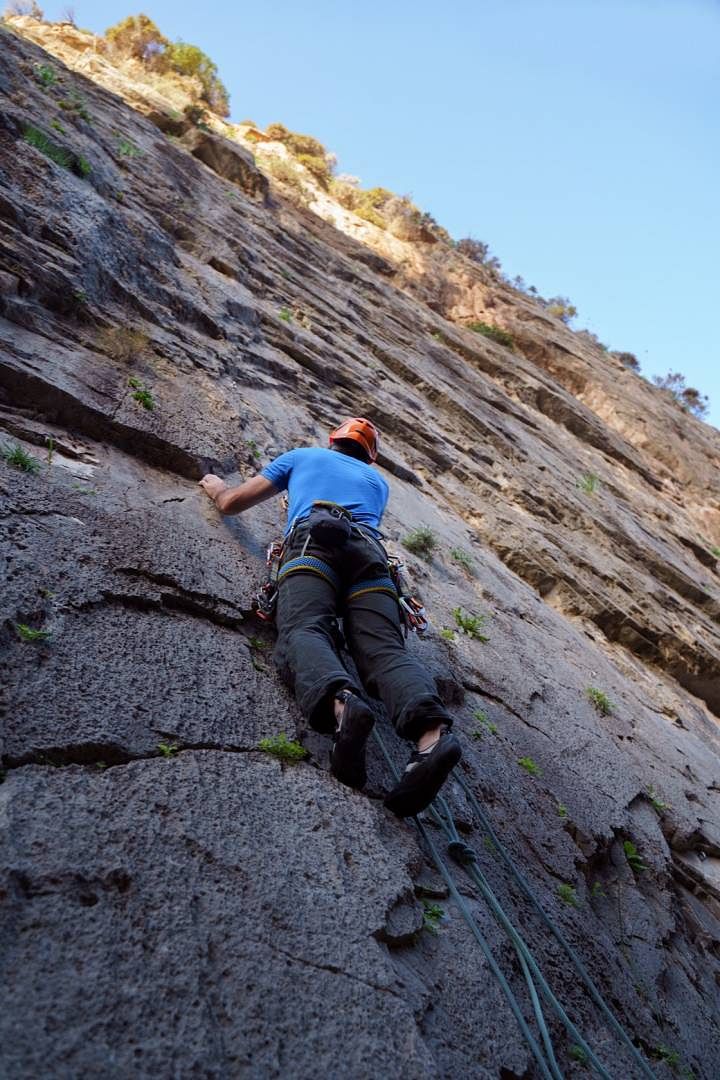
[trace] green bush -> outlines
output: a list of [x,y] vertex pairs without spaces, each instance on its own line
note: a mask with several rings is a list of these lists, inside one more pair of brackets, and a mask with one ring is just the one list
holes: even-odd
[[0,448],[0,457],[8,464],[22,471],[32,474],[38,473],[41,467],[40,461],[31,454],[24,450],[18,443],[11,447],[7,445]]
[[597,491],[600,482],[598,475],[591,473],[585,473],[577,483],[577,487],[587,493],[593,494]]
[[610,714],[612,710],[612,704],[606,694],[597,688],[593,687],[588,687],[585,692],[588,699],[602,716],[606,716]]
[[662,389],[669,391],[673,399],[684,412],[691,413],[701,419],[706,416],[709,406],[708,397],[695,388],[685,386],[685,376],[677,372],[669,372],[665,377],[653,376],[652,380],[655,385]]
[[197,46],[180,41],[166,46],[163,56],[164,63],[172,70],[180,74],[198,78],[202,87],[202,99],[206,101],[213,112],[222,117],[229,116],[229,94],[218,75],[217,65]]
[[489,638],[482,631],[487,618],[487,615],[474,615],[466,613],[460,607],[453,609],[453,616],[458,627],[464,634],[482,642],[488,642]]
[[497,326],[480,321],[475,321],[467,324],[467,328],[511,349],[514,343],[512,337],[508,332]]
[[296,741],[288,739],[284,732],[277,735],[262,739],[258,745],[259,749],[286,762],[297,763],[306,757],[307,752],[303,746]]
[[474,564],[472,559],[468,553],[464,549],[458,548],[452,548],[450,551],[451,558],[470,574],[472,574]]
[[498,258],[490,254],[489,248],[487,244],[470,237],[466,237],[457,241],[454,246],[456,251],[472,261],[476,262],[497,273],[501,270],[501,264]]
[[224,117],[229,116],[229,97],[227,89],[219,78],[217,66],[198,46],[180,41],[172,43],[162,34],[156,24],[144,14],[126,18],[105,31],[105,38],[112,47],[123,54],[139,60],[158,71],[173,71],[185,76],[197,78],[202,86],[201,97],[216,115]]
[[16,629],[18,634],[22,641],[29,643],[40,642],[48,640],[50,636],[50,632],[31,628],[25,624],[16,624]]
[[123,54],[143,61],[147,63],[155,60],[163,54],[169,42],[156,25],[149,17],[143,14],[127,17],[105,31],[104,37],[112,47]]
[[541,301],[543,305],[549,314],[560,319],[567,326],[578,313],[576,307],[566,298],[559,296]]
[[438,541],[435,535],[429,527],[425,526],[420,526],[406,535],[401,541],[404,547],[412,553],[426,559],[431,557],[438,545]]
[[640,364],[636,356],[630,352],[620,351],[612,351],[610,355],[621,362],[626,368],[636,371],[640,371]]
[[305,167],[315,178],[322,187],[327,190],[330,186],[334,164],[334,158],[318,140],[311,136],[291,131],[281,124],[273,123],[266,128],[266,133],[271,139],[283,143],[301,165]]
[[635,873],[647,871],[648,867],[644,864],[635,844],[629,840],[623,841],[623,849],[629,865]]
[[562,901],[570,906],[579,907],[579,901],[574,887],[567,883],[564,883],[558,886],[557,891],[559,897]]

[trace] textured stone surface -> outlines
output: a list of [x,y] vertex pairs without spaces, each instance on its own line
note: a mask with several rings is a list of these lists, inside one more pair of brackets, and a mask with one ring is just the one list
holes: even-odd
[[[664,1045],[700,1080],[718,1076],[720,908],[719,604],[717,568],[719,435],[677,412],[662,395],[472,264],[353,223],[319,196],[313,206],[338,226],[273,194],[266,206],[165,137],[146,116],[182,105],[83,47],[83,35],[16,21],[72,64],[47,92],[36,85],[32,65],[48,59],[37,47],[3,30],[0,114],[0,443],[19,443],[43,463],[31,477],[0,461],[0,702],[3,1003],[2,1069],[9,1077],[353,1076],[533,1078],[538,1074],[489,969],[410,826],[388,817],[378,800],[393,778],[373,743],[367,796],[343,790],[327,773],[328,740],[308,733],[270,663],[271,636],[250,614],[266,544],[283,526],[279,500],[223,523],[194,482],[210,467],[238,479],[292,445],[318,439],[344,413],[371,414],[384,431],[380,464],[392,488],[387,530],[393,546],[415,525],[430,525],[441,542],[431,561],[407,558],[434,625],[426,642],[411,641],[456,715],[465,755],[462,771],[505,843],[637,1042],[653,1058]],[[453,781],[446,792],[460,829],[565,1004],[617,1079],[637,1075],[494,852],[461,787]],[[70,149],[93,165],[87,181],[51,163],[21,138],[26,123],[46,125],[58,114]],[[480,900],[470,899],[482,929],[530,1016],[526,990],[509,944]],[[300,766],[284,768],[255,749],[262,736],[280,732],[303,738],[311,755]],[[489,313],[512,325],[519,347],[514,354],[452,322]],[[486,617],[486,641],[441,637],[458,607]],[[425,930],[414,891],[446,911],[436,936]],[[73,90],[84,97],[91,121],[68,117],[56,102]],[[551,1024],[565,1075],[583,1075],[554,1020]],[[606,692],[613,709],[602,717],[586,697],[590,685]],[[152,392],[152,411],[132,398],[131,377]],[[629,839],[647,869],[632,872],[622,847]],[[49,633],[47,641],[23,642],[18,623]],[[576,486],[586,471],[601,477],[595,495]],[[133,158],[118,153],[118,131],[142,152]],[[408,749],[382,728],[396,764]],[[111,333],[138,334],[128,357]],[[578,909],[557,896],[563,882],[576,889]],[[537,763],[535,777],[517,765],[522,757]],[[179,747],[166,761],[157,744]]]

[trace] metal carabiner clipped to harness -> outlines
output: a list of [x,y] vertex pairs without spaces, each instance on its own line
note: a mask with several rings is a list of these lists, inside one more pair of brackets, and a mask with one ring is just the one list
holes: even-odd
[[406,634],[410,631],[422,635],[429,629],[429,623],[423,603],[411,594],[408,582],[404,572],[406,567],[399,557],[392,555],[388,557],[388,567],[390,575],[397,592],[399,606]]
[[278,574],[285,546],[285,540],[274,540],[268,546],[266,556],[266,578],[253,602],[253,607],[258,618],[269,623],[274,619],[278,593]]

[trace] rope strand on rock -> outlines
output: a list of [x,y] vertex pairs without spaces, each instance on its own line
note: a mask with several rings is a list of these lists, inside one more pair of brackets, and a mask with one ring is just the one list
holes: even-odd
[[[538,994],[538,988],[602,1080],[613,1079],[567,1014],[545,979],[527,944],[506,914],[478,865],[476,852],[460,838],[451,812],[445,800],[440,795],[430,807],[430,813],[447,837],[449,854],[466,872],[513,945],[519,960],[544,1048],[544,1054],[529,1028],[516,997],[489,951],[490,947],[423,824],[418,818],[413,819],[434,862],[474,936],[480,945],[520,1027],[521,1032],[544,1076],[556,1080],[563,1080]],[[646,1077],[656,1080],[655,1076],[625,1031],[614,1016],[575,952],[543,909],[526,880],[515,866],[473,793],[463,778],[457,774],[457,779],[480,819],[489,836],[523,892],[570,959],[594,1003],[598,1006],[611,1027],[625,1044]],[[376,725],[374,735],[383,755],[394,776],[398,779],[399,773]]]

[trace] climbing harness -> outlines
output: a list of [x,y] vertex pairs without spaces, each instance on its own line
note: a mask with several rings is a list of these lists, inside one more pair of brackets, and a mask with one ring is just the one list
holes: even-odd
[[[368,592],[386,592],[395,598],[399,605],[405,636],[411,631],[421,635],[428,631],[429,623],[423,604],[411,593],[404,562],[396,555],[389,555],[379,538],[354,519],[347,509],[336,503],[316,500],[312,505],[310,514],[307,518],[294,522],[285,539],[272,541],[267,548],[265,578],[252,604],[258,618],[269,623],[274,620],[280,583],[291,573],[308,572],[318,574],[339,590],[340,581],[332,567],[325,560],[306,554],[311,538],[322,546],[333,548],[344,546],[352,533],[357,533],[377,548],[388,568],[387,574],[356,583],[350,588],[345,599],[347,603]],[[308,531],[300,555],[283,563],[283,557],[300,525],[307,525]]]
[[[417,817],[413,819],[425,846],[466,922],[488,961],[544,1080],[564,1080],[558,1064],[540,998],[541,994],[599,1076],[606,1080],[613,1079],[570,1018],[548,984],[524,939],[509,919],[480,868],[476,852],[459,835],[451,812],[444,798],[439,795],[427,810],[433,820],[444,832],[448,840],[447,850],[453,861],[460,865],[473,883],[513,945],[526,983],[543,1048],[530,1030],[517,998],[491,952],[490,947],[423,822]],[[499,839],[476,797],[463,777],[456,773],[455,778],[468,798],[491,842],[524,894],[569,958],[591,998],[632,1056],[643,1076],[655,1080],[655,1075],[611,1011],[577,955],[561,932],[544,911],[527,881],[517,868]],[[373,734],[390,769],[397,781],[400,775],[376,725]]]

